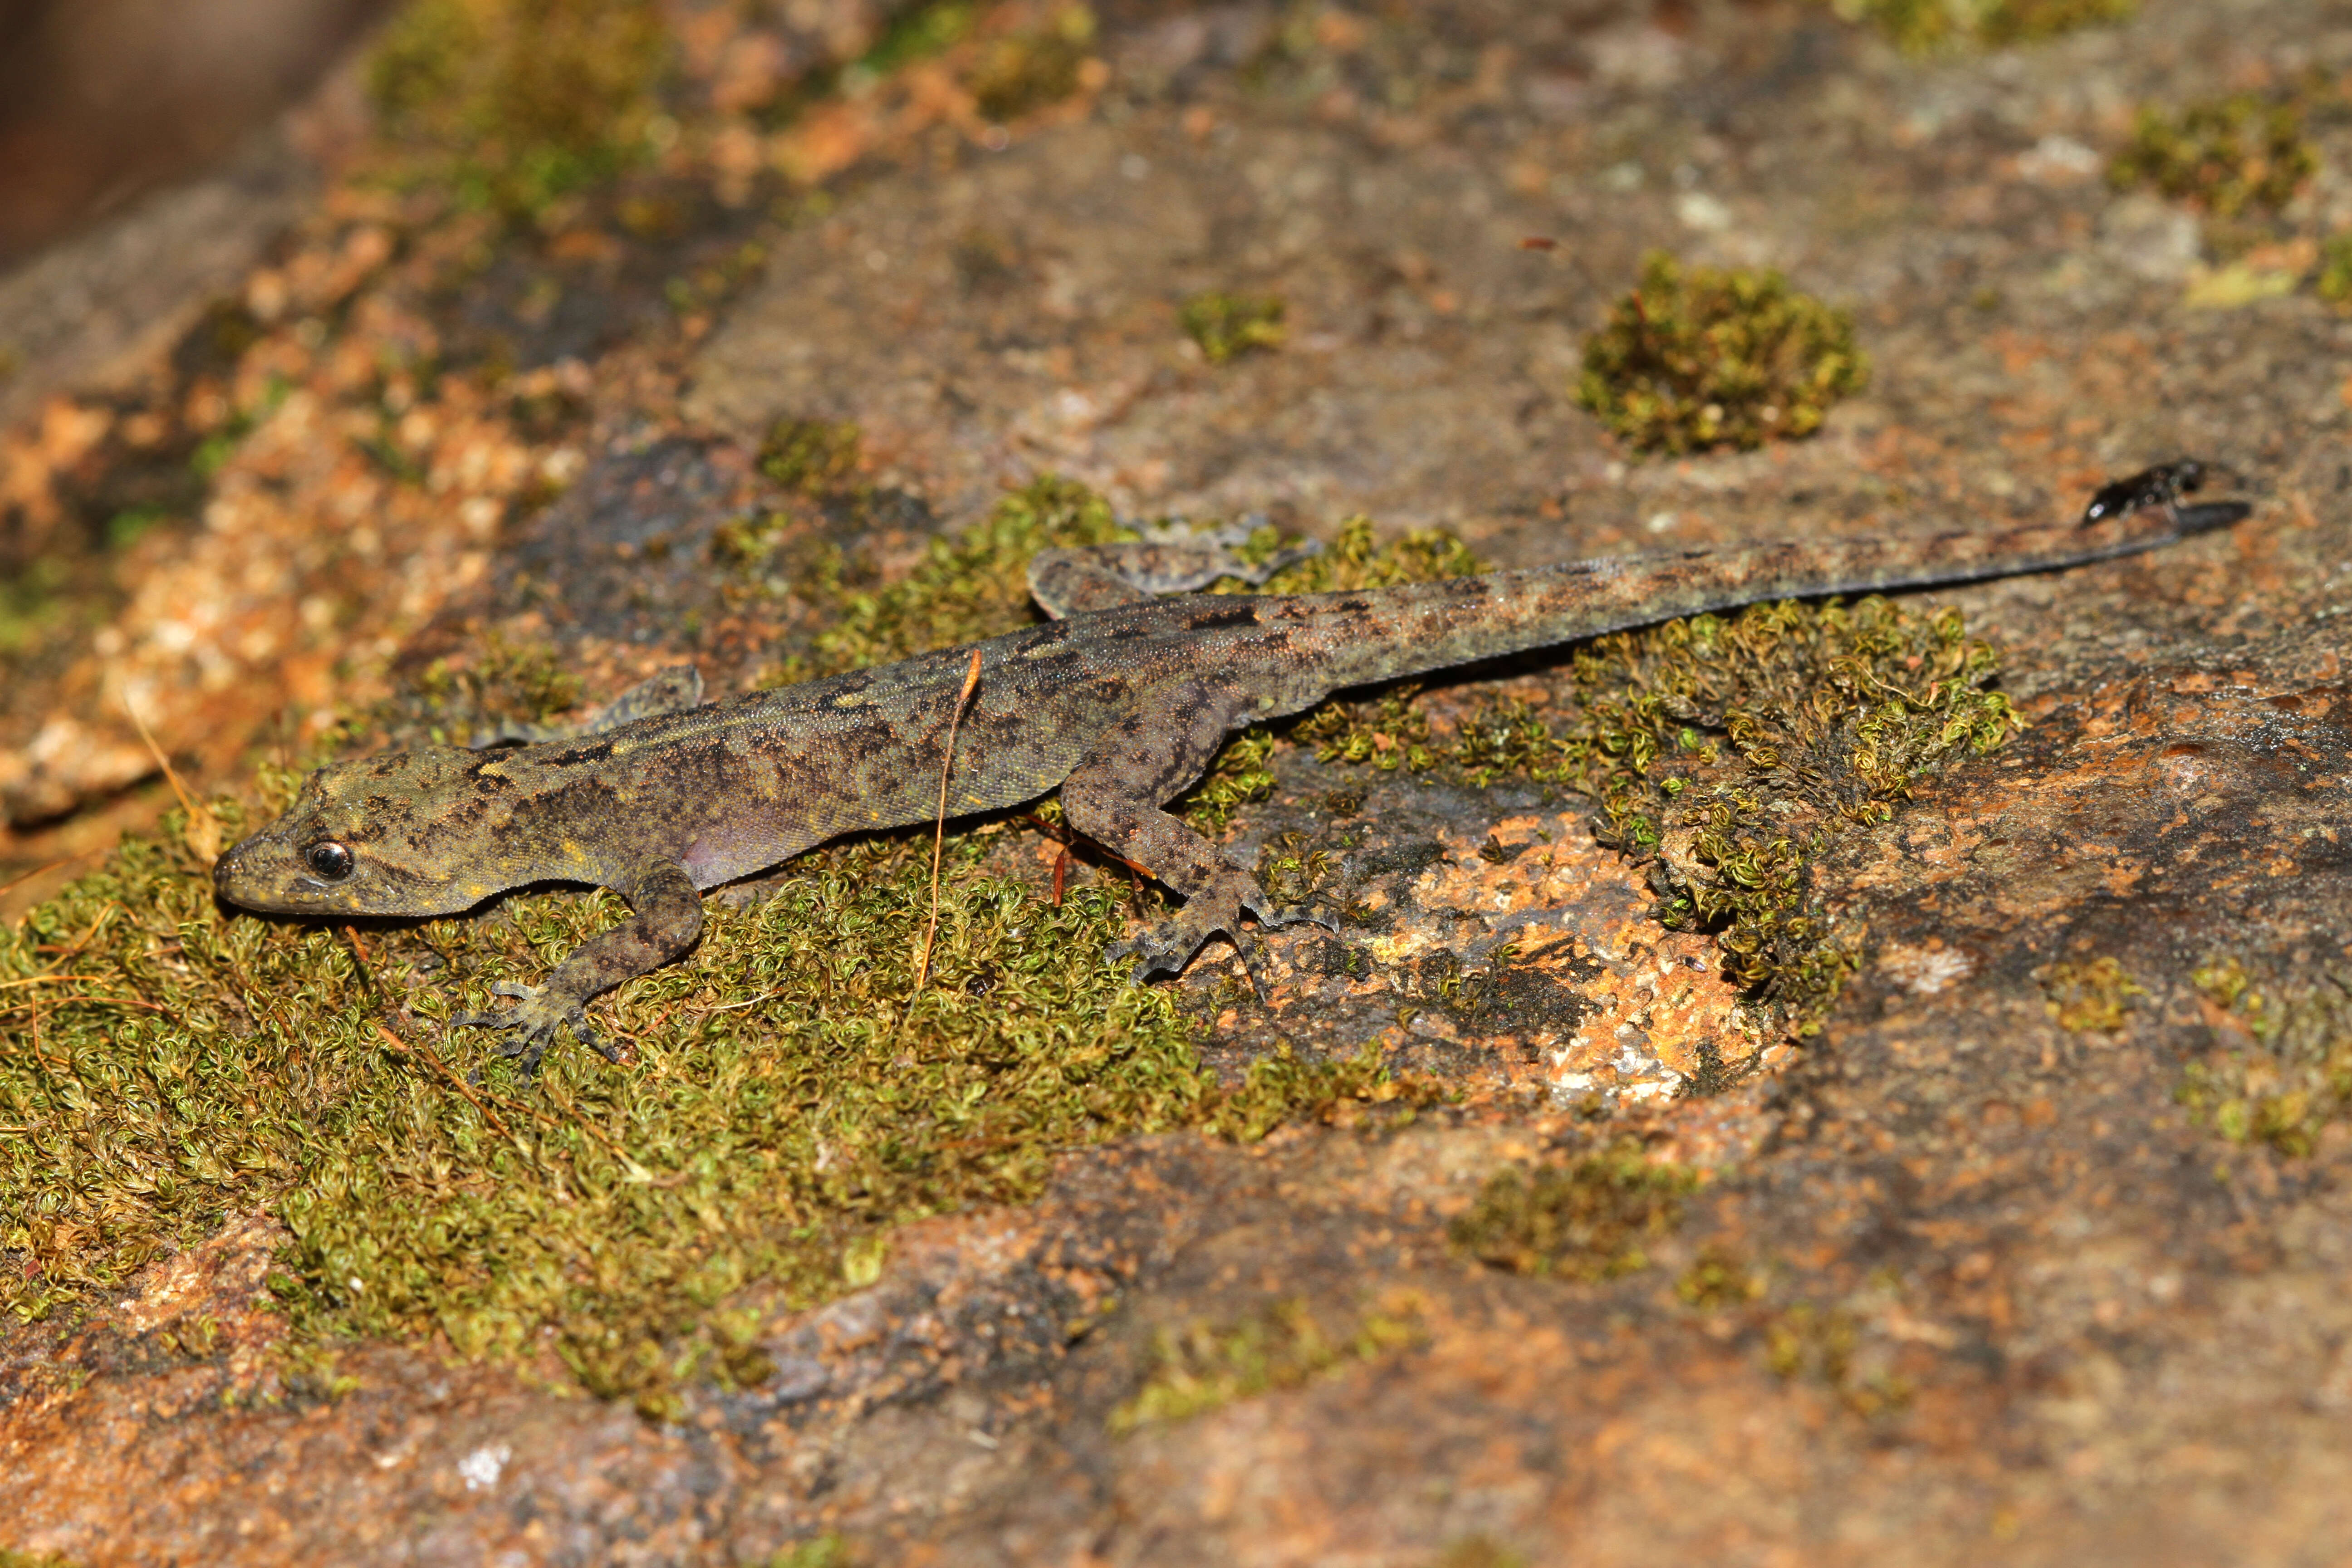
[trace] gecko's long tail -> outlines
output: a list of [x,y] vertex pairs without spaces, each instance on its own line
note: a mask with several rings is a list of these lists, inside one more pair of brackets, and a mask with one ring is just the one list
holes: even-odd
[[[1691,615],[1779,599],[1857,595],[2045,572],[2129,554],[2234,524],[2252,510],[2245,503],[2230,501],[2157,509],[2087,526],[2039,526],[1983,533],[1756,544],[1602,559],[1368,592],[1314,595],[1297,602],[1310,623],[1320,606],[1349,611],[1331,624],[1353,628],[1348,644],[1327,650],[1333,688],[1418,674]],[[1361,609],[1368,599],[1393,619],[1385,637],[1361,636]]]

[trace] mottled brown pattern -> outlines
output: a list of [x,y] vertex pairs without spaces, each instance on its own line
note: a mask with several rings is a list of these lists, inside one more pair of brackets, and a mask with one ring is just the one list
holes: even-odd
[[[1589,562],[1367,592],[1247,598],[1151,595],[1201,587],[1222,575],[1266,576],[1229,553],[1230,534],[1051,552],[1032,566],[1032,587],[1056,621],[977,645],[982,669],[948,783],[951,812],[1000,810],[1061,786],[1073,825],[1181,894],[1184,908],[1111,954],[1139,957],[1136,978],[1180,971],[1212,935],[1228,935],[1263,993],[1262,947],[1240,924],[1244,910],[1271,928],[1318,917],[1272,906],[1255,879],[1160,807],[1202,774],[1225,735],[1253,721],[1301,711],[1337,689],[1478,661],[1668,617],[1775,598],[1903,587],[2041,571],[2132,552],[2239,521],[2243,506],[2157,508],[2083,528],[2030,528],[1903,542],[1780,543]],[[845,831],[905,826],[933,816],[943,750],[972,648],[953,648],[776,691],[642,718],[596,734],[497,752],[421,751],[346,763],[314,773],[289,816],[225,855],[215,874],[222,898],[253,909],[301,914],[419,916],[457,912],[518,885],[570,880],[619,890],[636,913],[566,957],[541,988],[508,986],[514,1008],[469,1021],[511,1033],[525,1066],[534,1067],[561,1026],[613,1056],[585,1020],[586,1001],[688,951],[701,929],[697,891],[756,872]],[[687,689],[667,673],[614,706],[632,712]]]

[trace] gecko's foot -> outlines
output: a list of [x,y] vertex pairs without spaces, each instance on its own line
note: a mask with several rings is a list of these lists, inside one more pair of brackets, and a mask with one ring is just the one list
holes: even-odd
[[540,1064],[562,1027],[570,1026],[575,1037],[609,1061],[622,1065],[631,1058],[628,1050],[607,1040],[589,1024],[582,1001],[552,994],[550,989],[501,981],[493,984],[492,994],[515,999],[517,1005],[501,1013],[468,1015],[452,1020],[452,1027],[479,1026],[513,1037],[495,1049],[499,1057],[515,1061],[526,1079],[536,1078]]
[[1308,907],[1273,906],[1249,880],[1236,872],[1233,885],[1194,894],[1178,912],[1150,926],[1136,938],[1107,948],[1105,961],[1115,963],[1132,958],[1140,960],[1131,976],[1136,984],[1145,984],[1157,973],[1179,974],[1208,939],[1222,933],[1232,941],[1256,996],[1263,1002],[1268,994],[1266,975],[1267,948],[1257,931],[1241,923],[1244,910],[1255,916],[1260,927],[1272,930],[1307,921],[1337,930],[1334,920]]
[[1221,575],[1229,576],[1258,587],[1285,568],[1321,553],[1322,542],[1308,537],[1278,551],[1254,565],[1237,554],[1269,521],[1264,513],[1252,513],[1218,525],[1196,529],[1178,523],[1146,535],[1174,547],[1199,552],[1202,562]]
[[[1281,570],[1320,554],[1324,547],[1321,541],[1307,537],[1292,545],[1277,551],[1254,567],[1231,555],[1230,574],[1255,586],[1261,585]],[[1263,513],[1249,513],[1213,531],[1207,536],[1229,553],[1245,548],[1258,530],[1267,525],[1269,519]]]

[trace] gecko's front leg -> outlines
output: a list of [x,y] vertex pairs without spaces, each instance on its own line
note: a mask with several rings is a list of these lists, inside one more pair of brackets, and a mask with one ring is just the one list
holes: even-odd
[[1156,973],[1178,973],[1208,938],[1223,932],[1234,942],[1257,994],[1265,995],[1263,942],[1240,923],[1244,910],[1270,929],[1308,920],[1330,928],[1332,922],[1318,913],[1273,905],[1254,876],[1231,863],[1219,848],[1160,807],[1199,778],[1215,756],[1237,713],[1237,700],[1205,682],[1187,679],[1148,689],[1129,711],[1100,735],[1062,786],[1061,800],[1070,826],[1149,872],[1184,899],[1182,909],[1134,939],[1108,949],[1107,959],[1140,958],[1134,977],[1139,984]]
[[698,940],[704,917],[700,897],[684,868],[674,863],[655,861],[614,886],[632,904],[633,918],[589,940],[568,954],[539,987],[502,982],[492,988],[496,994],[515,999],[517,1005],[502,1013],[466,1016],[453,1021],[456,1026],[485,1026],[512,1037],[498,1053],[517,1060],[525,1076],[532,1076],[561,1027],[569,1026],[577,1038],[611,1061],[625,1061],[626,1051],[604,1039],[588,1022],[584,1006],[591,998],[678,957]]

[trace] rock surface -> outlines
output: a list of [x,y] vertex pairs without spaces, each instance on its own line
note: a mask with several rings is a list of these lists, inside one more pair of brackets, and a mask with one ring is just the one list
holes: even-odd
[[[1650,925],[1639,878],[1529,790],[1441,787],[1286,755],[1275,799],[1243,814],[1244,847],[1305,826],[1332,790],[1361,786],[1363,817],[1441,853],[1393,869],[1395,971],[1361,995],[1287,937],[1272,1011],[1212,1010],[1212,1058],[1285,1037],[1339,1053],[1368,1041],[1467,1094],[1412,1122],[1290,1128],[1248,1148],[1169,1136],[1071,1156],[1035,1205],[929,1220],[899,1235],[881,1280],[772,1334],[772,1376],[742,1393],[698,1390],[671,1426],[567,1391],[556,1367],[446,1364],[428,1345],[362,1347],[324,1389],[272,1371],[268,1220],[247,1215],[79,1322],[0,1335],[0,1545],[86,1563],[758,1563],[831,1530],[870,1563],[2326,1563],[2352,1552],[2352,1124],[2331,1122],[2302,1154],[2221,1137],[2180,1098],[2192,1065],[2260,1053],[2249,1026],[2191,976],[2226,960],[2285,997],[2352,958],[2352,688],[2345,666],[2352,496],[2344,320],[2307,293],[2198,310],[2196,232],[2097,177],[2138,99],[2183,100],[2352,60],[2352,13],[2332,4],[2151,5],[2138,20],[2019,52],[1910,62],[1812,7],[1572,8],[1490,1],[1371,17],[1230,7],[1105,16],[1110,83],[1084,116],[862,179],[825,215],[774,237],[764,268],[680,354],[682,396],[652,398],[627,346],[594,371],[595,434],[572,491],[462,572],[418,546],[441,618],[406,657],[524,616],[601,672],[688,648],[747,676],[757,640],[698,564],[747,492],[750,450],[777,417],[856,420],[910,541],[977,514],[1004,480],[1058,468],[1142,510],[1449,523],[1502,563],[1787,533],[1922,531],[2073,510],[2098,479],[2187,451],[2238,468],[2259,508],[2234,531],[2129,562],[1942,595],[2010,650],[2007,684],[2032,726],[1826,856],[1817,886],[1864,961],[1820,1032],[1717,1097],[1580,1099],[1562,1081],[1594,1013],[1663,1059],[1700,1005],[1669,983],[1706,944]],[[1771,265],[1856,313],[1875,379],[1816,439],[1754,454],[1635,462],[1569,400],[1578,345],[1653,245],[1700,260]],[[1462,1256],[1448,1232],[1498,1167],[1589,1145],[1598,1127],[1708,1174],[1643,1268],[1593,1282],[1501,1273]],[[1130,1421],[1169,1335],[1237,1331],[1294,1302],[1350,1350],[1182,1419]],[[1416,995],[1415,952],[1483,955],[1534,929],[1566,943],[1524,984],[1576,994],[1559,1017],[1467,1026]],[[1214,368],[1188,351],[1177,308],[1211,288],[1283,295],[1290,342]],[[2113,961],[2116,1026],[2065,1026],[2060,966]],[[202,1355],[162,1343],[155,1325],[205,1310],[221,1326]],[[2341,217],[2347,143],[2303,200]],[[445,512],[522,481],[476,478],[439,489]],[[1211,953],[1185,984],[1217,997]]]

